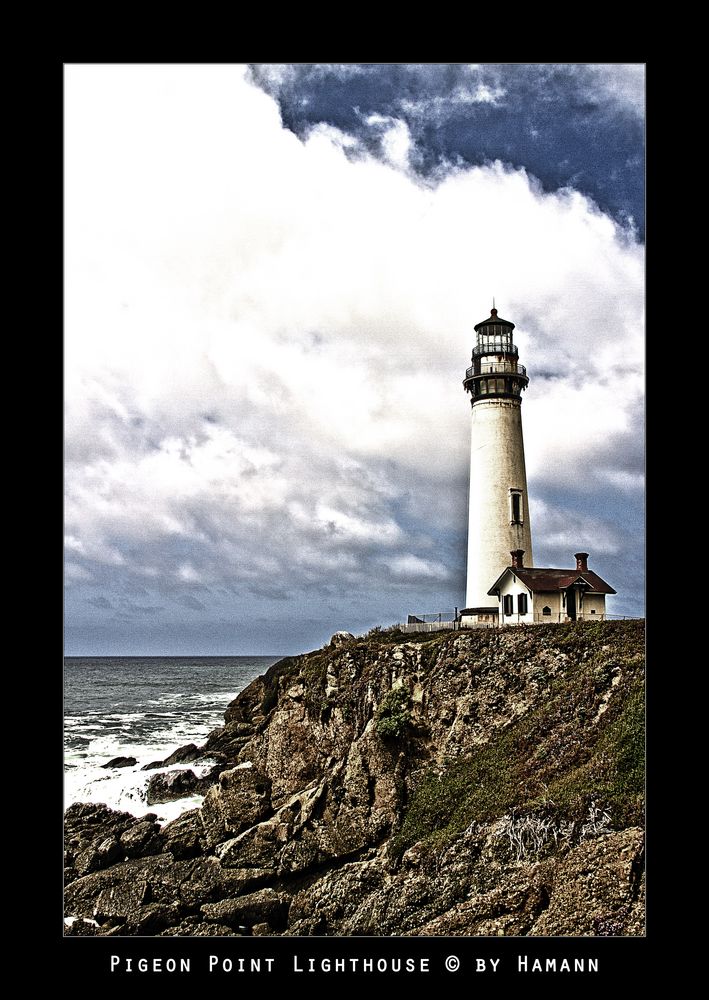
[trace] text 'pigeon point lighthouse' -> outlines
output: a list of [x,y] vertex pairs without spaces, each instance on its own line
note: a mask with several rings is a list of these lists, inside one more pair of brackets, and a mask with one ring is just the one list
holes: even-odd
[[492,308],[490,317],[474,326],[477,339],[463,385],[471,395],[472,417],[466,603],[465,617],[469,623],[488,621],[488,615],[497,613],[498,604],[495,598],[487,595],[492,582],[499,576],[501,568],[509,565],[511,552],[523,551],[524,565],[533,567],[532,547],[521,414],[522,391],[529,385],[526,370],[518,361],[518,350],[512,339],[514,324],[499,317],[496,308]]

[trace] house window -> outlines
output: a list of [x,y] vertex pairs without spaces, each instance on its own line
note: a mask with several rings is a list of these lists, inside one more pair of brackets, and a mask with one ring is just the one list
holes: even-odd
[[523,522],[522,511],[522,491],[518,489],[510,489],[510,517],[511,523],[522,524]]
[[542,611],[543,616],[550,616],[551,614],[551,609],[549,606],[545,606]]
[[526,615],[528,610],[528,599],[526,594],[518,594],[518,613],[521,615]]
[[509,594],[504,596],[503,601],[503,611],[504,615],[513,615],[513,595]]

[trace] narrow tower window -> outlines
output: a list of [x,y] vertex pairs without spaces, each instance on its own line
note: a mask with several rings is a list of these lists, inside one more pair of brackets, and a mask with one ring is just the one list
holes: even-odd
[[518,489],[510,489],[510,521],[514,524],[523,524],[522,498],[522,491]]

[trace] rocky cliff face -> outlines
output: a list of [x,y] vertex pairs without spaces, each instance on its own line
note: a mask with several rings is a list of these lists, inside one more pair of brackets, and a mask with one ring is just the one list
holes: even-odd
[[644,622],[598,622],[405,636],[398,632],[375,631],[362,640],[339,635],[325,649],[280,661],[243,691],[227,709],[224,727],[214,731],[197,753],[217,761],[218,779],[207,790],[202,806],[161,827],[152,815],[141,819],[94,805],[73,805],[66,812],[66,914],[75,918],[67,934],[258,935],[635,935],[643,933],[643,714]]

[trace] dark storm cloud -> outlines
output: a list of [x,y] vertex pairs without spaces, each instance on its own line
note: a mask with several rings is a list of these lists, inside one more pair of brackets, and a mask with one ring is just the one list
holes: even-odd
[[357,67],[302,65],[281,73],[260,64],[252,68],[255,80],[278,99],[285,124],[301,137],[316,123],[325,122],[357,137],[374,152],[380,138],[368,120],[377,115],[401,119],[409,126],[418,154],[414,162],[423,175],[435,172],[442,163],[478,165],[498,159],[513,166],[523,166],[538,178],[546,191],[569,186],[589,196],[624,225],[632,218],[641,233],[644,228],[644,194],[642,157],[638,152],[643,142],[640,67],[584,64],[485,64],[472,67],[464,64],[367,64]]

